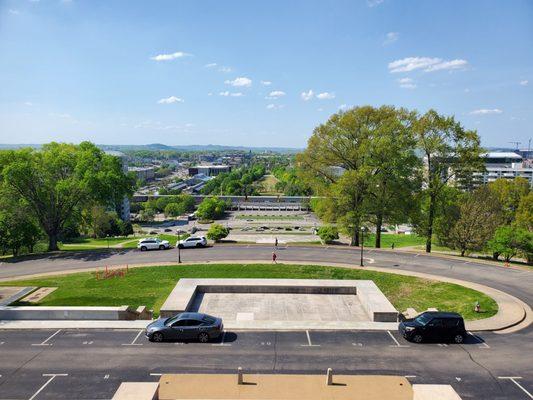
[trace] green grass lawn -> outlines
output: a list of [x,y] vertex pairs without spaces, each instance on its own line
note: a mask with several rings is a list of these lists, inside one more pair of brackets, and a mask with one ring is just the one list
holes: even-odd
[[[125,278],[115,278],[104,280],[96,280],[93,273],[81,273],[52,277],[0,283],[3,286],[35,286],[58,287],[58,289],[44,299],[39,305],[48,306],[113,306],[128,305],[133,306],[146,305],[157,313],[165,300],[180,278],[279,278],[302,279],[362,279],[373,280],[398,310],[403,311],[410,306],[420,311],[433,307],[443,310],[460,312],[466,319],[476,319],[489,317],[497,313],[497,304],[489,297],[477,291],[453,284],[430,281],[414,277],[363,270],[308,265],[258,264],[208,264],[204,265],[181,265],[137,268],[131,269]],[[473,306],[478,300],[484,313],[479,314],[473,313]]]
[[[381,248],[391,248],[393,243],[394,243],[395,248],[404,247],[424,245],[425,243],[425,238],[414,234],[407,235],[403,234],[387,234],[381,234]],[[364,246],[368,247],[375,247],[375,234],[371,234],[365,234]]]
[[303,216],[299,215],[237,215],[236,214],[235,219],[242,220],[246,220],[250,219],[257,220],[269,220],[267,221],[274,220],[304,220]]

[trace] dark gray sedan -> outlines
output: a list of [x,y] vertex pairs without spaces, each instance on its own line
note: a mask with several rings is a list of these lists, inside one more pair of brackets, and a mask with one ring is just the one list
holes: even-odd
[[161,342],[167,340],[197,340],[203,343],[207,342],[220,336],[223,330],[223,326],[222,319],[211,316],[206,314],[193,312],[185,312],[170,318],[161,318],[148,325],[145,333],[149,340],[155,342]]

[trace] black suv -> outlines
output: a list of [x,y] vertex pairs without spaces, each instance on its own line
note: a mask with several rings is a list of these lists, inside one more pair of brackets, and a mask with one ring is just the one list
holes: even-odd
[[425,312],[412,319],[402,321],[399,325],[399,333],[406,339],[418,343],[425,341],[451,341],[457,343],[462,343],[467,335],[462,316],[456,313],[448,312]]

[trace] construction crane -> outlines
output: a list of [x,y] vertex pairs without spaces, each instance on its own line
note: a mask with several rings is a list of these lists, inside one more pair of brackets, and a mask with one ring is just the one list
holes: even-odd
[[508,142],[516,145],[516,150],[519,150],[519,145],[522,143],[518,141],[510,141]]

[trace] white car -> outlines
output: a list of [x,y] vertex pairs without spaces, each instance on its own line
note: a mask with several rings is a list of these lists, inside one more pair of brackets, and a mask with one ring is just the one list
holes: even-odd
[[180,240],[178,246],[179,248],[196,247],[203,247],[207,246],[207,239],[203,236],[199,237],[190,237],[186,239],[182,240]]
[[157,249],[161,250],[168,249],[170,248],[170,244],[167,240],[163,240],[156,238],[147,238],[139,240],[137,247],[139,249],[142,251]]

